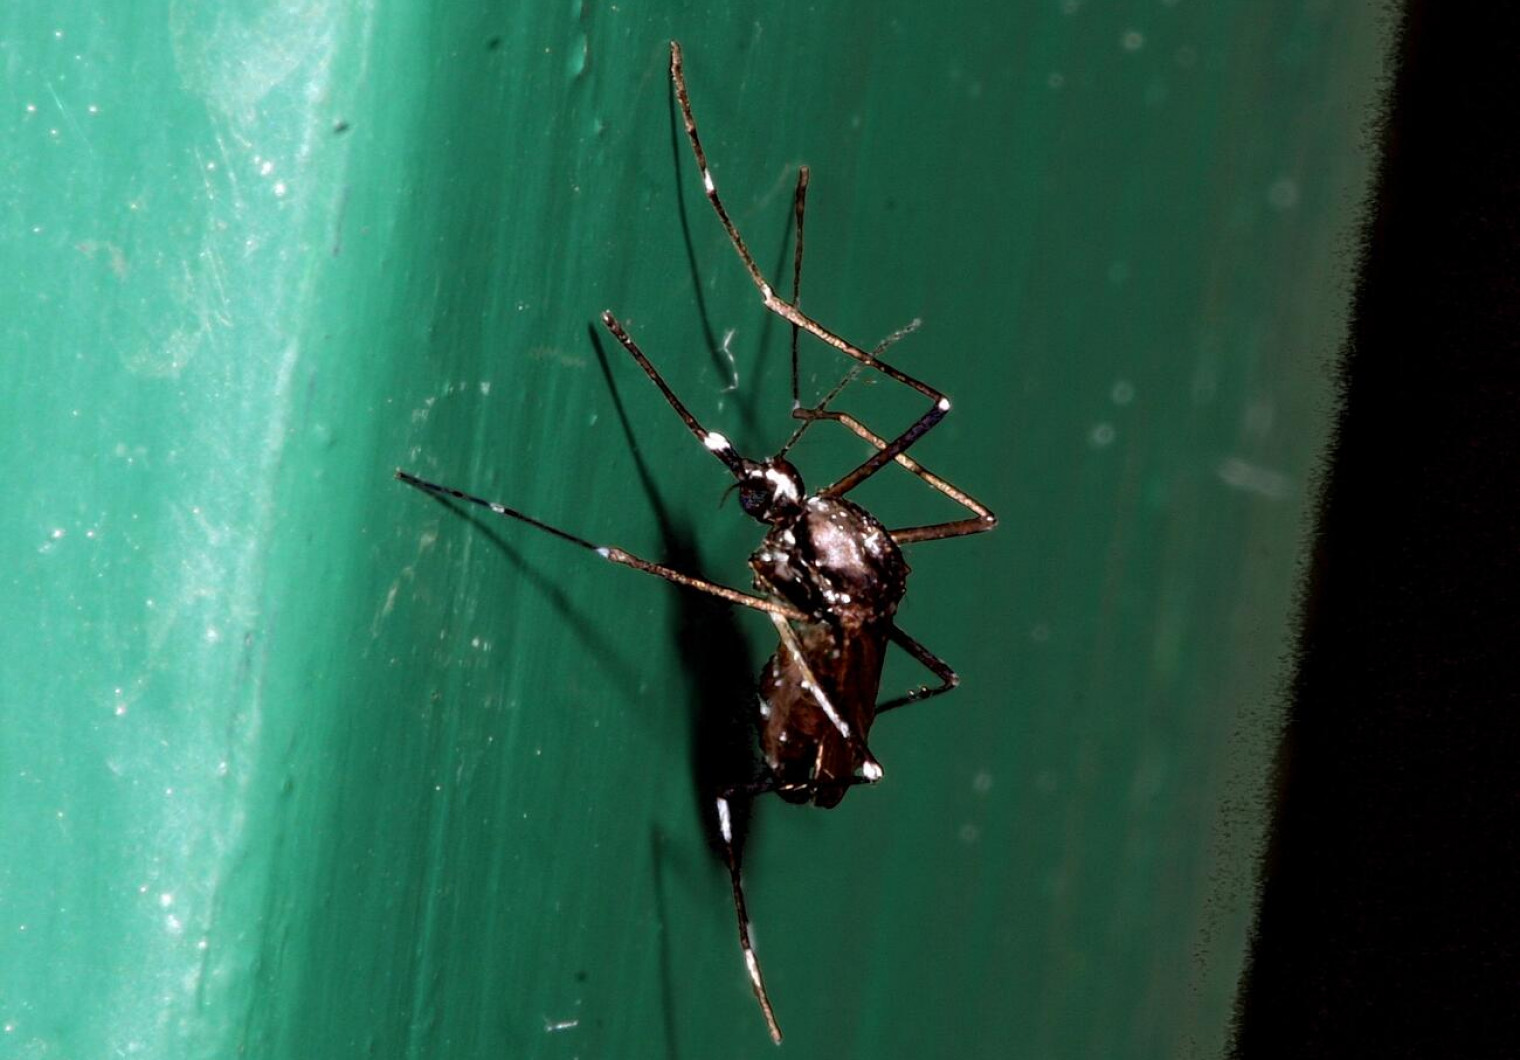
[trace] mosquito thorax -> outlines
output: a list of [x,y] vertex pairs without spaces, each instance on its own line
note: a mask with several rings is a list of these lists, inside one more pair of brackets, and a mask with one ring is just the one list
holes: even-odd
[[797,469],[783,457],[775,456],[762,462],[744,461],[739,471],[738,486],[740,503],[745,513],[763,523],[779,526],[791,522],[801,513],[805,492],[801,476]]

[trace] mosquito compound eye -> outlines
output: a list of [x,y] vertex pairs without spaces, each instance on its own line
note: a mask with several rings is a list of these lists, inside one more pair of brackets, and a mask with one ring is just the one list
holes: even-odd
[[779,457],[759,464],[748,464],[738,485],[741,505],[746,513],[759,521],[776,523],[799,511],[803,490],[800,476],[791,464]]
[[754,516],[759,515],[765,507],[767,498],[763,490],[752,484],[747,482],[740,485],[738,490],[741,506],[745,513]]
[[759,476],[745,479],[739,486],[740,503],[744,511],[752,517],[767,522],[774,507],[774,486]]

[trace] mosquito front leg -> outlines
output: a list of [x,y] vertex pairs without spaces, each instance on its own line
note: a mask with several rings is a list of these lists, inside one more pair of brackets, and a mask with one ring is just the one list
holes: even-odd
[[903,433],[848,476],[848,489],[865,479],[906,450],[940,421],[951,408],[948,398],[938,390],[882,361],[834,333],[800,311],[796,305],[780,299],[762,273],[729,215],[716,188],[700,138],[690,102],[679,43],[671,43],[671,75],[686,131],[701,174],[706,195],[758,291],[766,308],[855,360],[919,392],[931,401],[929,409]]
[[617,547],[599,546],[499,503],[421,479],[398,468],[394,475],[400,481],[429,494],[448,497],[485,508],[501,516],[521,521],[577,546],[596,553],[606,560],[666,579],[681,586],[721,598],[729,602],[767,613],[779,621],[805,618],[801,612],[783,603],[730,588],[644,560]]
[[614,337],[619,341],[658,388],[676,413],[707,450],[711,452],[736,476],[741,474],[743,461],[727,438],[722,434],[704,429],[675,394],[609,309],[603,312],[602,321]]
[[[990,510],[962,490],[930,471],[910,456],[900,453],[895,456],[896,462],[937,490],[974,513],[973,517],[931,525],[890,530],[889,534],[897,544],[961,536],[988,531],[996,526],[997,518]],[[887,443],[849,414],[820,409],[798,409],[794,414],[807,421],[828,420],[840,423],[877,448],[879,453],[885,451]],[[839,496],[859,481],[852,481],[853,473],[818,492],[822,495]]]

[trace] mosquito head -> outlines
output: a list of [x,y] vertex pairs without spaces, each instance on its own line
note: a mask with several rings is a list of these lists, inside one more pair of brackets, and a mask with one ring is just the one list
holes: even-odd
[[792,463],[777,455],[762,462],[744,460],[737,472],[737,484],[741,506],[746,513],[760,522],[777,525],[789,522],[801,511],[805,493],[800,474]]

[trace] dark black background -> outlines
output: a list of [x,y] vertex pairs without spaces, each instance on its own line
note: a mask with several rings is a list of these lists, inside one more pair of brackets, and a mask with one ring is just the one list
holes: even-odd
[[1277,778],[1279,805],[1263,873],[1262,905],[1239,1003],[1234,1052],[1237,1057],[1520,1057],[1520,949],[1512,913],[1520,899],[1516,677],[1516,577],[1520,324],[1520,4],[1415,2],[1404,12],[1374,203],[1367,216],[1336,443],[1329,457],[1310,581],[1301,619],[1299,666]]

